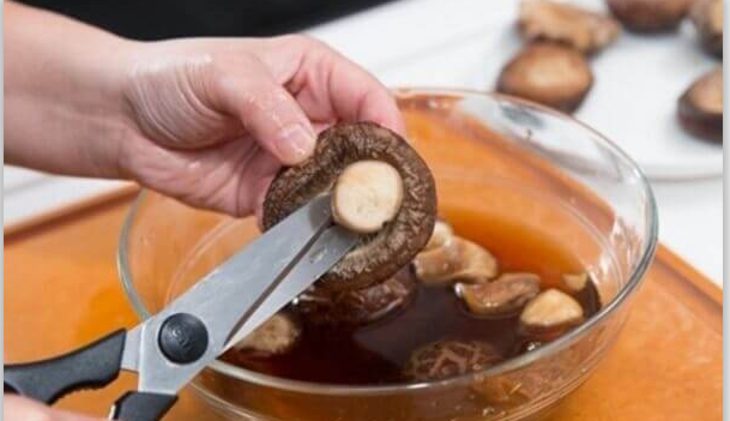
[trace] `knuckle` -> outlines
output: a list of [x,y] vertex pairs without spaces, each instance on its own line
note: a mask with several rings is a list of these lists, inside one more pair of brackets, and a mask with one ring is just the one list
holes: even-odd
[[238,56],[222,56],[214,57],[210,62],[207,70],[207,74],[211,84],[221,92],[231,91],[243,89],[247,90],[262,83],[262,63],[255,57],[249,54],[243,54]]

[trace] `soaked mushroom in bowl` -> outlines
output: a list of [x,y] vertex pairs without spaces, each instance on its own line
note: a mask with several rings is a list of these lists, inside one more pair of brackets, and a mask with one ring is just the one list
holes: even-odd
[[307,323],[318,325],[343,326],[355,326],[367,324],[396,313],[409,303],[416,291],[416,279],[411,269],[406,267],[387,280],[362,289],[339,291],[330,291],[317,287],[313,287],[299,296],[292,307]]
[[518,311],[524,307],[528,301],[537,295],[540,290],[540,277],[530,273],[505,273],[493,281],[474,284],[466,284],[460,283],[456,285],[457,294],[463,299],[469,310],[476,315],[489,316],[501,316]]
[[404,369],[404,377],[414,381],[423,381],[444,379],[482,370],[488,368],[502,359],[498,352],[488,343],[476,341],[455,341],[439,341],[425,346],[414,351]]
[[300,335],[301,329],[292,316],[284,312],[281,312],[276,314],[262,324],[246,337],[234,346],[234,349],[241,351],[254,353],[261,356],[267,356],[280,354],[284,353],[293,347]]
[[491,253],[482,247],[470,241],[456,237],[441,246],[419,253],[412,262],[417,279],[427,285],[447,285],[458,279],[463,282],[476,282],[485,281],[497,275],[497,262]]

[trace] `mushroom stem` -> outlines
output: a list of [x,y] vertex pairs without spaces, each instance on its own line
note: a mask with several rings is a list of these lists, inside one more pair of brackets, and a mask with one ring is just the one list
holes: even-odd
[[403,182],[398,171],[392,166],[385,162],[373,160],[362,160],[354,163],[345,168],[337,180],[334,189],[332,197],[332,211],[335,222],[357,233],[366,234],[377,232],[389,221],[397,215],[403,199]]

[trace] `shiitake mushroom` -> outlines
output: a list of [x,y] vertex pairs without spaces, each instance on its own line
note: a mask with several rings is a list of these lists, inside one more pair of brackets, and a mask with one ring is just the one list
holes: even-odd
[[457,236],[453,236],[445,244],[417,254],[412,263],[417,279],[426,285],[435,286],[443,286],[458,281],[466,283],[475,283],[489,280],[495,277],[498,271],[498,265],[495,257],[486,249],[475,243]]
[[320,134],[312,157],[299,165],[283,169],[272,182],[264,200],[262,221],[265,229],[269,229],[281,220],[316,196],[330,191],[343,170],[355,162],[368,160],[385,162],[397,170],[401,178],[403,186],[402,202],[395,217],[375,233],[362,236],[359,244],[318,281],[318,286],[331,290],[361,289],[388,279],[408,263],[428,243],[436,218],[436,193],[434,179],[428,167],[415,150],[399,135],[374,123],[362,122],[358,123],[338,123]]
[[414,351],[403,370],[404,377],[412,381],[420,381],[439,380],[487,369],[502,360],[501,356],[491,344],[479,341],[442,340],[427,345]]
[[694,24],[698,32],[703,48],[710,53],[720,58],[722,57],[723,41],[723,0],[696,0],[690,11],[690,18]]
[[468,310],[475,315],[493,317],[501,317],[519,312],[526,304],[540,292],[540,277],[531,273],[506,273],[489,282],[482,282],[474,284],[466,284],[460,283],[456,285],[456,292],[464,301]]
[[568,112],[574,111],[582,102],[593,83],[593,75],[585,56],[573,48],[555,43],[539,42],[529,45],[508,62],[502,70],[496,87],[499,92],[527,99]]
[[639,32],[654,32],[672,30],[680,23],[687,13],[694,0],[607,0],[607,5],[615,17],[622,22],[624,26],[631,30]]
[[281,312],[276,314],[262,324],[246,337],[234,346],[235,349],[252,353],[262,356],[278,355],[286,352],[295,344],[301,333],[301,330],[295,320],[287,313]]
[[584,311],[588,314],[595,312],[602,307],[600,295],[597,285],[589,273],[585,272],[579,273],[567,273],[562,275],[561,280],[562,287],[581,303],[584,307]]
[[561,280],[564,287],[569,291],[573,293],[576,293],[588,287],[592,282],[588,273],[586,272],[579,273],[567,273],[562,275]]
[[523,0],[520,6],[518,25],[522,36],[530,41],[543,40],[562,43],[588,54],[597,52],[615,40],[621,32],[620,26],[616,20],[608,16],[568,4],[549,0]]
[[694,135],[711,141],[722,142],[723,128],[723,81],[722,68],[719,67],[702,76],[689,87],[680,98],[678,102],[678,118],[685,130]]
[[451,241],[454,236],[453,229],[450,225],[442,220],[436,220],[433,231],[426,245],[421,253],[425,252],[441,247],[445,246]]
[[571,296],[557,289],[547,289],[528,302],[520,315],[520,320],[521,326],[525,331],[535,333],[543,333],[556,332],[563,329],[580,324],[584,319],[584,310],[578,301]]
[[341,291],[328,291],[314,286],[299,296],[292,307],[300,316],[305,323],[343,328],[360,326],[374,322],[394,313],[408,304],[416,292],[416,280],[410,268],[405,267],[388,280],[362,289]]

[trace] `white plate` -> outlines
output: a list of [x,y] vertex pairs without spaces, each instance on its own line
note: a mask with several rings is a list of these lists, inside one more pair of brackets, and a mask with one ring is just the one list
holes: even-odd
[[[692,137],[682,130],[676,119],[676,101],[693,80],[721,62],[702,52],[696,42],[694,31],[689,22],[684,22],[679,32],[662,35],[636,35],[625,31],[617,42],[592,59],[595,84],[576,116],[615,142],[632,156],[651,179],[687,179],[717,176],[723,172],[722,145],[714,144]],[[326,41],[334,41],[335,46],[367,67],[390,86],[419,86],[463,88],[492,91],[501,68],[524,44],[514,29],[518,2],[511,0],[453,0],[447,10],[440,1],[422,0],[399,3],[348,19],[333,28],[323,27],[317,28],[311,32]],[[601,0],[572,1],[597,10],[605,9]],[[360,35],[346,38],[345,33]]]

